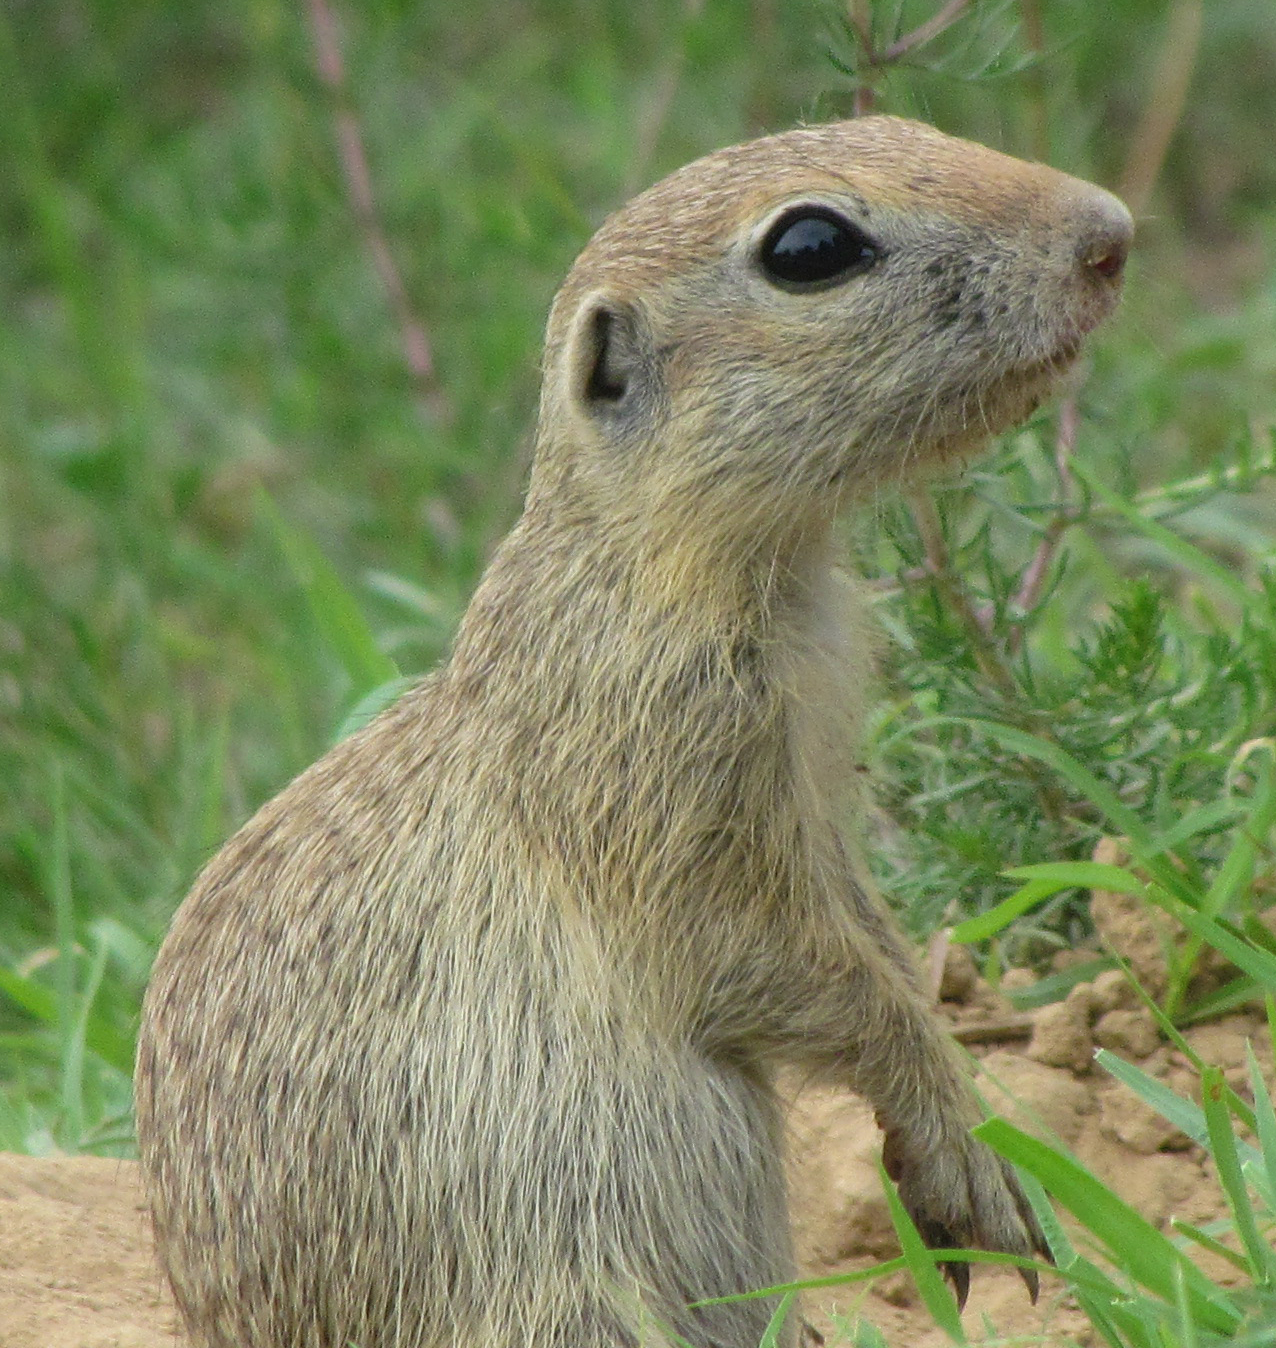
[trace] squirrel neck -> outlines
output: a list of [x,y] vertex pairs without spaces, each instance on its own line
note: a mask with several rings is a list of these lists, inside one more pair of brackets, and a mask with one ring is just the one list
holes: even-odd
[[834,566],[833,510],[751,539],[665,518],[657,528],[601,515],[561,499],[532,501],[494,557],[459,630],[450,667],[455,676],[466,677],[488,669],[516,646],[537,667],[550,660],[564,669],[581,662],[599,671],[629,662],[641,667],[677,660],[688,652],[752,641],[764,648],[800,636],[819,606]]
[[[862,631],[832,565],[831,523],[776,546],[714,556],[695,538],[660,547],[617,546],[615,531],[585,516],[569,518],[534,501],[493,559],[463,621],[445,679],[455,704],[481,707],[490,761],[489,790],[507,792],[572,879],[577,898],[613,934],[642,928],[661,912],[669,931],[687,933],[686,950],[705,904],[735,904],[743,894],[764,896],[765,919],[800,908],[811,847],[829,845],[856,781],[853,757],[860,677],[843,697],[847,671],[871,666],[871,640],[855,653]],[[617,949],[646,950],[645,942],[620,939]],[[702,878],[689,892],[684,882],[689,866]],[[570,838],[555,821],[574,820]]]
[[[683,475],[673,469],[680,458],[659,444],[632,445],[632,460],[649,459],[647,469],[602,485],[579,466],[590,451],[541,430],[524,515],[495,558],[488,575],[523,579],[517,588],[536,610],[538,599],[575,596],[583,601],[578,619],[589,621],[591,577],[602,576],[606,593],[640,622],[654,616],[664,628],[700,641],[718,631],[738,633],[743,627],[762,639],[800,618],[824,585],[834,562],[833,526],[842,497],[835,487],[813,498],[778,504],[770,491],[736,487],[711,469]],[[624,628],[623,616],[608,604],[604,620]],[[530,577],[544,590],[540,596],[528,593]],[[561,613],[572,632],[571,614]]]

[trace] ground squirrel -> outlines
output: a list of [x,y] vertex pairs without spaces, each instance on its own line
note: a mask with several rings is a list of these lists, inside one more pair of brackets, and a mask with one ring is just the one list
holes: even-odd
[[900,119],[879,117],[800,129],[717,152],[670,176],[608,219],[572,268],[549,317],[536,453],[524,512],[479,584],[446,665],[298,778],[225,844],[181,907],[155,964],[137,1059],[138,1134],[160,1257],[197,1348],[619,1348],[687,1341],[696,1348],[755,1346],[775,1303],[688,1304],[782,1282],[792,1274],[774,1070],[784,1063],[867,1096],[885,1131],[887,1164],[926,1240],[1032,1254],[1043,1238],[1010,1170],[966,1131],[977,1113],[962,1063],[927,1007],[910,952],[873,895],[854,840],[856,737],[873,642],[854,587],[833,570],[832,519],[854,497],[968,452],[1034,409],[1116,301],[1132,223],[1123,205],[1099,188]]

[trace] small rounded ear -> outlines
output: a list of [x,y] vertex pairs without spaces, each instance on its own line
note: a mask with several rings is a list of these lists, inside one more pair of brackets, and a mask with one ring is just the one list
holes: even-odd
[[575,326],[570,364],[573,396],[588,414],[610,419],[628,418],[651,406],[656,390],[657,374],[653,348],[641,316],[632,304],[599,294],[587,300],[580,309]]

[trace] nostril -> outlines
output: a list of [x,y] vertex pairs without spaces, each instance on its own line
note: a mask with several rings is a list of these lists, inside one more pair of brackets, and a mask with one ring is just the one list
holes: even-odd
[[1122,202],[1111,194],[1095,189],[1078,224],[1077,259],[1084,271],[1108,283],[1118,282],[1123,272],[1133,237],[1133,222],[1129,212]]
[[1097,249],[1084,259],[1085,265],[1106,280],[1117,280],[1122,274],[1128,253],[1128,245],[1124,242],[1114,242],[1101,249]]

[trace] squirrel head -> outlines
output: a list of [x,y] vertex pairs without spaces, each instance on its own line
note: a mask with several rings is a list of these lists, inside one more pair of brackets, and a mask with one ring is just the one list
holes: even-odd
[[569,496],[590,512],[658,534],[681,528],[748,535],[836,509],[840,502],[889,481],[912,482],[931,465],[957,460],[1032,413],[1076,359],[1085,336],[1115,308],[1133,229],[1129,211],[1108,191],[900,118],[873,117],[791,131],[713,153],[664,179],[610,217],[582,252],[555,300],[548,327],[538,444],[528,504]]

